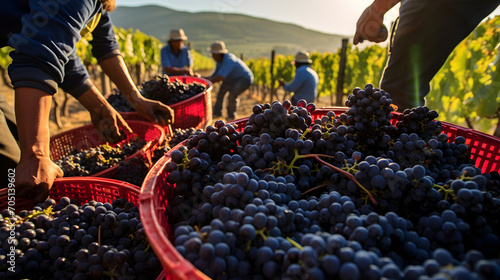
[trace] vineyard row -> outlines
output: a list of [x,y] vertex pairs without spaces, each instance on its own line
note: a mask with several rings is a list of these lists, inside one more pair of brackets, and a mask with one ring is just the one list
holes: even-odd
[[[497,68],[500,64],[500,60],[497,56],[497,46],[500,41],[500,17],[497,16],[480,24],[471,35],[458,45],[431,83],[431,91],[427,97],[426,105],[438,111],[442,120],[500,136],[500,126],[494,127],[498,123],[500,102],[500,78],[497,74]],[[319,96],[332,96],[332,105],[344,105],[333,101],[333,95],[337,95],[337,100],[349,94],[353,88],[369,83],[377,86],[387,59],[387,48],[379,45],[372,45],[361,49],[348,43],[345,49],[325,53],[311,52],[313,62],[311,66],[318,74],[320,82],[318,90]],[[161,41],[138,30],[115,28],[122,55],[136,83],[140,84],[160,73],[160,49],[165,45]],[[278,86],[278,79],[292,81],[294,74],[294,68],[290,63],[293,59],[292,55],[275,54],[271,58],[253,58],[245,61],[255,75],[254,90],[272,94]],[[93,78],[101,78],[96,59],[92,56],[90,42],[83,38],[77,45],[77,54],[88,67]],[[215,69],[214,60],[193,50],[195,71]],[[10,48],[0,48],[0,73],[5,83],[8,83],[6,70],[11,61],[9,56]],[[341,56],[345,54],[345,64],[341,62]],[[342,84],[337,84],[340,79]]]

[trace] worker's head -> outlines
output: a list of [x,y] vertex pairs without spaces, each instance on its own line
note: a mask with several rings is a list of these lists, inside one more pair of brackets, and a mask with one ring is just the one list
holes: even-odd
[[170,45],[173,51],[177,51],[181,50],[184,46],[184,41],[188,39],[183,29],[172,29],[170,32],[169,40],[168,42]]
[[228,51],[225,46],[225,44],[223,41],[217,40],[219,41],[215,41],[211,46],[209,50],[212,54],[213,59],[218,62],[222,61],[223,58],[226,53],[228,53]]
[[109,12],[113,11],[116,7],[116,0],[99,0],[103,6],[104,10],[108,11]]
[[296,66],[296,68],[297,68],[303,65],[309,65],[313,62],[312,61],[309,56],[309,52],[305,51],[299,51],[296,55],[294,61],[290,62]]

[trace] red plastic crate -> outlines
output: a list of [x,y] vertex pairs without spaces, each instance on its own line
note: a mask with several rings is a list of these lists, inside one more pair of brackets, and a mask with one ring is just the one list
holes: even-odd
[[[168,105],[175,111],[175,121],[171,128],[175,129],[178,128],[182,129],[194,127],[195,129],[204,128],[212,122],[212,107],[211,100],[212,82],[206,79],[188,76],[169,76],[171,82],[177,79],[186,84],[196,82],[205,84],[207,88],[206,90],[190,98],[174,104]],[[145,118],[135,112],[119,112],[125,120],[136,120],[149,121]],[[165,128],[167,133],[171,133],[166,126]]]
[[[138,187],[123,181],[94,177],[68,177],[66,178],[60,178],[55,180],[53,186],[50,191],[49,196],[57,201],[62,197],[66,196],[72,199],[76,199],[78,203],[83,204],[92,200],[105,203],[111,203],[114,199],[125,198],[138,207],[138,202],[140,191]],[[22,210],[31,210],[34,206],[34,202],[30,200],[21,198],[16,198],[14,207],[17,213]],[[0,189],[0,210],[7,209],[7,205],[8,189]]]
[[[173,240],[173,232],[165,213],[169,198],[173,197],[173,189],[175,185],[169,184],[166,180],[168,173],[164,170],[166,166],[171,160],[170,153],[184,144],[182,143],[175,147],[159,160],[150,171],[144,181],[139,198],[140,202],[139,205],[142,223],[152,246],[164,269],[163,274],[158,277],[158,279],[172,279],[209,279],[207,276],[197,269],[178,252],[173,245],[170,240]],[[448,134],[451,140],[454,140],[456,136],[464,136],[467,142],[472,148],[471,158],[475,160],[477,166],[481,168],[483,172],[500,171],[499,159],[500,155],[500,138],[496,138],[479,132],[454,125],[442,122],[444,133]],[[331,108],[320,108],[312,113],[313,120],[323,116],[329,111],[333,111],[337,114],[345,112],[348,107],[335,107]],[[230,122],[236,125],[239,131],[243,130],[249,118],[244,118]],[[402,113],[393,113],[392,122],[393,124],[402,117]]]
[[489,135],[475,130],[462,127],[451,123],[442,122],[443,132],[447,134],[452,141],[458,136],[463,136],[466,140],[466,144],[470,147],[471,157],[477,167],[480,167],[483,172],[500,171],[500,138]]
[[[67,197],[71,199],[75,199],[79,205],[81,205],[93,200],[98,202],[109,203],[116,199],[125,198],[135,206],[139,206],[139,200],[140,188],[132,184],[118,180],[94,177],[69,177],[56,179],[50,191],[49,196],[57,202],[63,197]],[[32,200],[16,198],[14,207],[16,214],[23,210],[29,210],[34,208],[35,204]],[[8,188],[0,189],[0,212],[8,208]],[[164,272],[161,272],[157,279],[165,279]]]
[[[50,140],[50,148],[51,158],[55,161],[70,153],[74,150],[86,150],[100,145],[106,143],[100,139],[97,131],[94,126],[91,124],[69,130],[56,135],[52,136]],[[132,135],[127,132],[127,138],[112,146],[119,144],[124,145],[132,138],[136,136],[146,141],[146,145],[130,157],[136,157],[147,151],[151,151],[158,145],[162,144],[165,138],[165,131],[161,126],[142,121],[135,121],[129,120],[127,123],[134,133]],[[111,169],[117,166],[112,167],[94,174],[91,176],[100,177]]]

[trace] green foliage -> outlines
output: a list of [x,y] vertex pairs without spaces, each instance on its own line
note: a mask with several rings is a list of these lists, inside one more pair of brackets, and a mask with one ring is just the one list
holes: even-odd
[[196,73],[196,71],[211,69],[215,69],[215,61],[213,58],[204,56],[201,54],[192,49],[191,51],[192,53],[194,62],[193,63],[193,69]]
[[[161,66],[161,57],[160,53],[161,49],[165,44],[153,36],[148,35],[138,30],[118,28],[115,27],[115,33],[117,41],[120,46],[120,51],[123,58],[127,65],[135,65],[142,62],[147,69],[153,65]],[[97,64],[97,60],[92,55],[91,49],[92,47],[89,41],[91,41],[93,37],[89,36],[81,39],[76,46],[78,55],[82,60],[84,64],[91,65]],[[215,68],[215,61],[211,58],[202,55],[196,51],[192,50],[194,57],[194,71]],[[0,52],[0,66],[3,66],[3,59],[6,57]]]
[[485,119],[497,119],[500,105],[500,76],[497,71],[500,66],[500,55],[496,46],[500,43],[500,17],[498,16],[482,23],[463,41],[457,46],[446,62],[431,82],[431,90],[426,99],[427,105],[437,110],[440,114],[440,119],[452,123],[463,124],[468,119],[469,123],[480,124],[481,126],[473,129],[482,130],[488,132],[494,124],[492,120],[485,121]]
[[[344,94],[348,95],[354,87],[363,86],[368,82],[377,84],[385,64],[386,56],[386,48],[374,45],[361,51],[356,47],[350,45],[347,52],[346,72],[344,84]],[[291,55],[285,56],[279,54],[275,56],[273,70],[275,80],[273,85],[271,85],[270,68],[270,59],[266,58],[252,59],[245,62],[254,73],[256,85],[270,85],[276,88],[278,85],[278,79],[281,78],[288,82],[292,81],[295,72],[295,68],[291,63],[295,57]],[[319,77],[319,85],[318,92],[319,96],[328,96],[332,94],[336,91],[337,80],[340,60],[340,49],[335,53],[326,52],[322,53],[314,52],[309,55],[313,61],[311,68],[317,72]]]

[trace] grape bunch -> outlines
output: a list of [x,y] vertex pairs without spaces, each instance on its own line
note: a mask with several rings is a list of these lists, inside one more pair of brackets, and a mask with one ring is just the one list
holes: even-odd
[[428,164],[428,169],[437,175],[442,176],[446,179],[451,170],[457,169],[460,165],[470,163],[470,152],[467,147],[465,138],[462,136],[457,136],[452,143],[446,134],[441,134],[427,138],[421,138],[415,133],[407,134],[402,132],[398,138],[393,140],[387,154],[388,157],[400,163],[403,168],[411,167],[415,165],[424,164]]
[[356,87],[348,97],[346,104],[349,108],[345,113],[342,113],[333,120],[333,124],[337,129],[329,130],[341,135],[352,135],[352,140],[356,145],[356,150],[368,155],[379,156],[384,154],[389,147],[389,143],[391,139],[391,133],[396,129],[391,124],[392,112],[394,111],[390,94],[367,83],[363,89]]
[[236,129],[234,125],[226,123],[222,120],[216,120],[213,126],[207,126],[205,130],[188,138],[186,142],[187,149],[196,148],[201,153],[207,153],[214,159],[220,160],[223,154],[231,154],[238,146],[238,141],[240,137],[240,133]]
[[244,130],[244,134],[249,134],[253,136],[258,136],[263,133],[266,133],[270,135],[274,138],[279,137],[284,137],[284,132],[289,128],[293,128],[298,130],[302,133],[307,129],[312,122],[312,119],[309,113],[315,110],[315,106],[312,102],[309,106],[305,100],[300,100],[296,106],[292,106],[290,101],[287,100],[282,103],[277,102],[262,104],[258,104],[253,107],[253,113],[249,116],[248,121]]
[[[31,210],[23,210],[17,216],[7,210],[2,211],[0,222],[0,244],[0,278],[7,279],[155,279],[162,270],[161,264],[151,248],[141,223],[138,207],[123,198],[115,200],[110,203],[91,201],[80,206],[74,200],[67,197],[62,197],[57,204],[51,197]],[[7,260],[14,260],[15,264],[14,269],[8,269]],[[16,249],[11,251],[11,245]]]
[[409,109],[405,109],[403,113],[403,118],[396,123],[396,127],[399,133],[406,133],[408,134],[415,133],[420,134],[423,139],[427,139],[433,136],[438,136],[442,131],[442,127],[441,122],[437,119],[439,115],[436,110],[431,110],[426,106],[420,106],[413,108]]
[[[205,91],[207,87],[204,83],[198,82],[184,83],[177,78],[173,81],[170,81],[170,79],[167,75],[163,75],[145,82],[140,87],[140,94],[146,98],[159,101],[167,105],[175,104],[188,99],[196,95]],[[135,110],[127,99],[123,96],[119,90],[113,89],[114,92],[107,97],[107,100],[114,109],[120,112],[134,112]]]
[[87,150],[74,150],[61,158],[54,162],[64,171],[64,177],[89,176],[109,168],[123,161],[128,157],[132,155],[139,150],[145,145],[145,141],[136,137],[124,144],[117,144],[113,146],[107,144],[102,144]]
[[124,181],[135,185],[140,187],[142,184],[150,168],[144,159],[137,157],[133,157],[126,161],[120,162],[114,173],[112,177],[117,180]]
[[141,87],[141,94],[146,98],[159,101],[167,105],[171,105],[182,101],[190,98],[206,90],[206,85],[200,82],[184,83],[177,79],[170,81],[170,78],[166,74],[161,77],[144,82]]
[[115,88],[114,87],[113,92],[107,98],[108,103],[117,111],[120,112],[134,112],[135,110],[130,103],[127,98],[123,95]]
[[179,128],[174,129],[173,134],[171,138],[168,143],[170,147],[173,147],[177,145],[187,139],[192,135],[197,135],[204,131],[201,129],[195,129],[194,127],[190,127],[190,128],[183,129]]
[[[168,185],[168,204],[164,212],[173,234],[171,240],[178,252],[202,272],[213,279],[500,279],[500,175],[496,172],[484,173],[472,163],[465,138],[458,136],[452,140],[445,134],[438,134],[436,130],[404,130],[393,121],[393,109],[390,94],[369,84],[354,90],[347,103],[349,108],[343,115],[330,112],[315,118],[315,104],[300,100],[295,107],[287,101],[255,105],[252,114],[242,126],[218,121],[201,132],[189,136],[186,142],[170,152],[170,161],[165,164],[164,184]],[[438,122],[434,119],[425,119],[427,128],[430,121]]]

